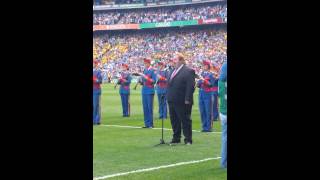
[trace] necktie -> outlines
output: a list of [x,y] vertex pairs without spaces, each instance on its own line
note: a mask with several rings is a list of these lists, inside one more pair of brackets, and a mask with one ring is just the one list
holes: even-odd
[[175,76],[178,69],[175,69],[170,78],[171,81],[174,76]]

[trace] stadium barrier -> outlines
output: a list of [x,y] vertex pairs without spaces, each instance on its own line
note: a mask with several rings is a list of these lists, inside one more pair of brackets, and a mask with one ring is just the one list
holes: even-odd
[[227,18],[223,19],[219,17],[217,18],[204,20],[202,19],[197,20],[181,21],[162,22],[156,23],[152,23],[132,24],[126,24],[106,25],[93,25],[93,31],[102,30],[114,30],[133,29],[145,29],[150,28],[169,27],[174,27],[189,26],[193,25],[210,24],[215,24],[226,23],[226,19]]
[[185,26],[192,25],[198,25],[198,20],[190,20],[188,21],[176,21],[168,22],[152,23],[145,23],[139,24],[140,29],[150,28],[167,27]]
[[113,30],[128,29],[139,29],[139,24],[116,24],[114,25],[94,25],[93,27],[93,31],[100,30]]

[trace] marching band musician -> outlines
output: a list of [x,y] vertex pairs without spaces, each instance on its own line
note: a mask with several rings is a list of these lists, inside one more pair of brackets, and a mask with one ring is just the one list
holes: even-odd
[[142,93],[143,110],[144,116],[144,122],[145,126],[141,128],[153,128],[153,102],[155,90],[154,89],[154,85],[156,81],[156,76],[155,71],[151,66],[151,60],[147,58],[144,58],[144,64],[145,68],[143,72],[144,73],[138,73],[141,75],[142,83],[143,84],[141,93]]
[[99,62],[96,60],[94,60],[93,63],[93,124],[96,125],[100,125],[101,113],[101,103],[100,105],[101,99],[101,89],[102,77],[101,72],[99,68]]
[[121,97],[122,107],[123,113],[123,117],[129,117],[130,115],[130,104],[129,100],[130,94],[130,89],[131,79],[132,79],[131,75],[128,71],[129,69],[128,64],[124,64],[126,63],[122,64],[122,71],[121,76],[118,80],[118,84],[120,84],[119,93]]
[[202,128],[202,132],[211,132],[212,130],[212,123],[211,125],[212,117],[212,112],[213,94],[213,90],[214,80],[213,73],[210,72],[210,62],[206,60],[202,62],[204,66],[200,77],[197,83],[197,87],[200,89],[199,92],[199,108],[201,116]]
[[169,72],[165,69],[165,65],[164,63],[159,61],[158,63],[158,67],[159,69],[157,73],[157,80],[156,89],[158,98],[159,108],[159,119],[167,119],[167,104],[166,95],[168,83]]

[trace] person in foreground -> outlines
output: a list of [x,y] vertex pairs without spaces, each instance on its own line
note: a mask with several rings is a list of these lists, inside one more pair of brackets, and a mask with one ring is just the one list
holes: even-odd
[[173,137],[170,143],[171,144],[181,143],[181,128],[183,129],[183,133],[185,138],[184,141],[185,144],[190,145],[192,144],[192,123],[191,116],[193,101],[193,96],[195,84],[195,71],[192,69],[186,66],[186,62],[182,54],[176,53],[175,57],[173,60],[174,65],[174,69],[171,74],[169,79],[167,91],[167,99],[169,107],[169,113],[172,127],[173,131]]
[[219,104],[220,106],[220,115],[222,132],[221,154],[221,167],[223,168],[227,168],[227,62],[223,62],[225,63],[222,65],[219,79],[218,84],[218,90],[220,102]]

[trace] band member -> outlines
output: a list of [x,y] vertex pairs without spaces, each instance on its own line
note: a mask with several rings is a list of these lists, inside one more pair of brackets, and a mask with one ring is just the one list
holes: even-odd
[[204,67],[200,77],[197,83],[197,87],[200,88],[199,93],[199,108],[201,116],[202,128],[202,132],[211,132],[212,130],[212,122],[211,124],[212,118],[212,114],[213,92],[213,88],[214,80],[213,73],[210,72],[210,62],[205,60],[203,63]]
[[123,117],[129,117],[130,115],[130,104],[129,100],[130,94],[130,85],[132,77],[131,76],[129,72],[128,73],[129,68],[127,64],[122,64],[122,71],[121,76],[118,80],[118,84],[120,84],[119,95],[120,93],[121,98],[123,113]]
[[96,125],[100,125],[101,113],[101,103],[100,105],[101,99],[101,86],[100,86],[102,82],[102,77],[100,69],[97,67],[99,66],[99,62],[96,60],[94,60],[93,63],[93,124]]
[[165,70],[165,64],[162,62],[158,62],[158,68],[159,68],[157,72],[157,82],[156,89],[158,98],[159,108],[159,119],[167,119],[167,104],[166,95],[168,83],[168,79],[169,75],[167,70]]
[[144,73],[140,73],[143,86],[142,87],[142,98],[143,106],[144,118],[144,122],[145,126],[142,128],[153,128],[153,102],[155,90],[154,89],[154,85],[156,81],[156,76],[155,71],[151,66],[151,60],[146,58],[144,58],[144,64],[145,68],[143,72]]

